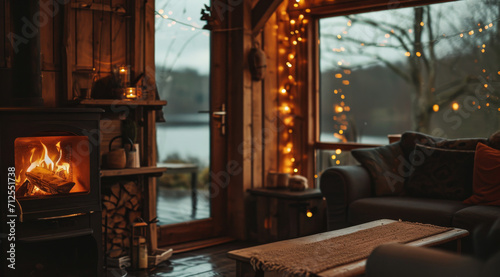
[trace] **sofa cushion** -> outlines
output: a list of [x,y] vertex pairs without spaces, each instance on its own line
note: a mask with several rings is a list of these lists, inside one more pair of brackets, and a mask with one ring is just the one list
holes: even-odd
[[485,260],[487,260],[498,252],[500,252],[500,217],[491,224],[481,224],[476,227],[473,231],[472,235],[474,244],[474,255],[478,258]]
[[453,218],[452,226],[455,227],[469,230],[470,231],[481,224],[486,224],[491,225],[496,219],[500,218],[500,207],[494,206],[486,206],[476,205],[467,207],[456,212]]
[[384,146],[352,150],[351,153],[362,166],[366,168],[369,173],[373,185],[373,189],[372,193],[377,196],[392,195],[398,195],[403,192],[405,179],[399,171],[401,170],[401,164],[402,152],[398,142]]
[[427,146],[436,146],[437,143],[445,140],[444,138],[436,137],[421,133],[411,131],[407,131],[402,134],[400,142],[400,146],[404,155],[405,159],[409,162],[410,155],[414,150],[416,144],[426,145]]
[[477,146],[473,174],[473,195],[463,202],[468,204],[491,205],[500,206],[500,150],[495,149],[480,143]]
[[414,150],[417,143],[422,145],[445,149],[464,150],[475,150],[476,146],[479,142],[487,144],[488,140],[484,138],[469,138],[453,139],[449,139],[438,137],[433,136],[422,133],[410,131],[404,132],[401,137],[400,144],[402,150],[406,158],[409,159],[410,155]]
[[446,149],[463,150],[475,150],[478,143],[483,143],[483,144],[487,143],[488,140],[484,138],[464,138],[460,139],[446,139],[436,143],[434,147]]
[[365,198],[354,201],[349,207],[348,216],[348,220],[350,224],[359,224],[380,219],[390,219],[431,224],[442,226],[452,226],[453,215],[456,212],[468,206],[459,201],[434,199],[417,198],[409,197],[374,197],[372,198]]
[[410,155],[410,159],[412,166],[411,174],[406,182],[405,189],[409,196],[441,199],[458,200],[462,201],[472,194],[472,179],[474,164],[474,155],[475,151],[443,149],[417,144],[414,152]]

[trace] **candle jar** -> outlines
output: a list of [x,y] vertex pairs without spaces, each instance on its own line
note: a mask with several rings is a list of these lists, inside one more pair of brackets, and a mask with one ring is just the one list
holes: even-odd
[[126,87],[124,91],[124,99],[136,99],[137,97],[137,91],[135,87]]

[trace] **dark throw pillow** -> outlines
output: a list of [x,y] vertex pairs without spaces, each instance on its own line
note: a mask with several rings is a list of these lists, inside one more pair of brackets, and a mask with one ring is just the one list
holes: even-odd
[[474,163],[473,178],[473,195],[464,201],[464,203],[469,204],[489,205],[500,206],[500,150],[495,149],[479,142],[476,149],[476,155]]
[[473,151],[476,149],[476,145],[480,142],[486,144],[488,140],[485,138],[469,138],[449,139],[438,137],[431,136],[426,134],[412,131],[408,131],[402,134],[401,141],[401,147],[407,159],[414,149],[416,144],[445,149],[464,150],[469,150]]
[[410,155],[410,161],[412,164],[412,172],[407,181],[405,188],[408,195],[418,197],[433,198],[455,200],[464,200],[472,194],[472,179],[474,163],[474,151],[464,150],[454,150],[438,148],[417,144],[414,151]]
[[435,147],[440,148],[446,149],[465,150],[469,150],[473,151],[475,150],[478,143],[483,143],[483,144],[487,143],[488,140],[484,138],[465,138],[461,139],[447,139],[436,143]]
[[402,134],[400,142],[401,142],[401,148],[403,152],[406,159],[408,160],[410,155],[414,150],[416,144],[419,144],[428,146],[435,147],[437,143],[444,141],[445,139],[443,138],[431,136],[423,133],[411,131],[407,131]]
[[395,195],[400,195],[404,189],[405,173],[402,164],[404,160],[403,154],[399,142],[396,142],[388,145],[374,148],[356,149],[351,151],[352,154],[361,165],[367,169],[371,178],[373,186],[373,192],[376,196]]

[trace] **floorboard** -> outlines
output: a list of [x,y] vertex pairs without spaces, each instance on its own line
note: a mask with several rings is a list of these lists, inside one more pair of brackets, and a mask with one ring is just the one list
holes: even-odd
[[196,197],[196,202],[193,206],[193,197],[191,189],[172,189],[159,186],[157,193],[158,197],[157,202],[157,214],[159,222],[158,225],[164,225],[185,222],[193,220],[204,219],[210,217],[210,199],[206,190],[198,190]]
[[[190,276],[199,277],[216,277],[214,276],[234,277],[236,272],[236,264],[234,260],[227,258],[227,252],[237,249],[244,248],[256,245],[256,243],[236,241],[207,248],[173,255],[168,261],[151,270],[145,271],[129,271],[126,277],[186,277]],[[108,277],[121,277],[120,274],[108,273]]]

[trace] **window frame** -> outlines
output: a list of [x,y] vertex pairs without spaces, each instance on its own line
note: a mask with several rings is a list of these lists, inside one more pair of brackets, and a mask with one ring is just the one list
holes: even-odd
[[[340,0],[326,5],[311,5],[309,14],[313,22],[311,31],[312,33],[309,37],[316,42],[319,40],[319,20],[323,18],[341,16],[369,12],[403,8],[428,5],[440,3],[453,2],[457,0],[409,0],[397,1],[367,0],[357,1],[354,3],[351,1]],[[311,148],[308,152],[314,156],[314,164],[309,172],[315,175],[317,168],[317,150],[337,150],[348,151],[360,148],[368,148],[380,146],[379,144],[371,144],[352,142],[339,142],[335,143],[331,142],[323,142],[319,141],[320,129],[320,108],[319,104],[320,98],[320,78],[319,43],[311,43],[312,47],[308,51],[309,57],[315,57],[312,61],[312,75],[311,80],[313,80],[311,93],[314,96],[310,98],[314,103],[310,106],[314,109],[310,114],[315,115],[310,118],[309,124],[314,128],[313,136],[308,141],[312,141]]]

